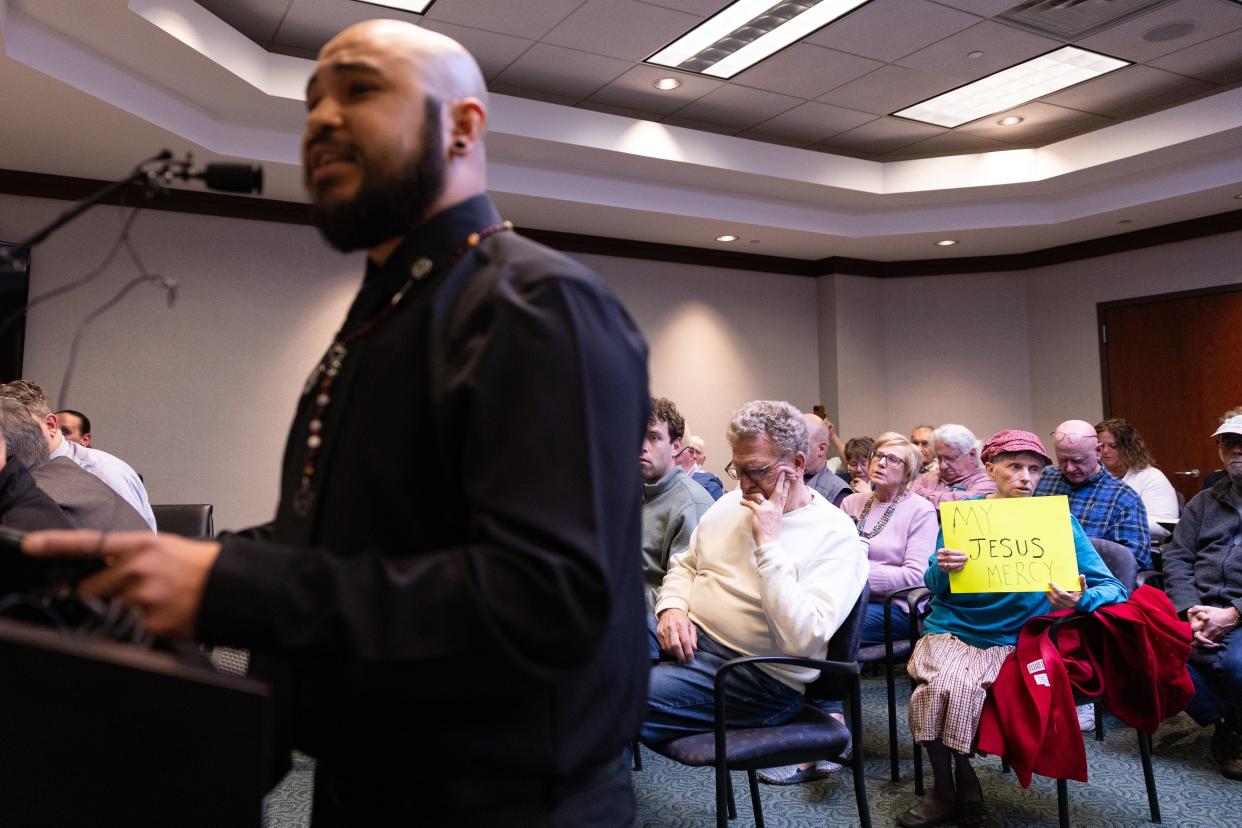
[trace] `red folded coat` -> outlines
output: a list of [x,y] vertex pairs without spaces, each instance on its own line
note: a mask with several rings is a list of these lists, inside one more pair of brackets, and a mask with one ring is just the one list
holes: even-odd
[[[1006,659],[985,703],[979,727],[978,750],[1006,758],[1024,788],[1029,786],[1032,774],[1087,782],[1085,749],[1075,710],[1075,694],[1099,698],[1126,725],[1151,734],[1161,722],[1184,709],[1195,692],[1186,665],[1191,648],[1190,624],[1180,620],[1165,593],[1146,586],[1137,589],[1127,602],[1103,607],[1089,614],[1067,610],[1030,619],[1021,629],[1015,651]],[[1050,634],[1056,624],[1055,642]]]

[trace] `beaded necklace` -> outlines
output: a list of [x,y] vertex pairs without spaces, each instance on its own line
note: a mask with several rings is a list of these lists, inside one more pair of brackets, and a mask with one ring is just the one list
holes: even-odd
[[332,401],[331,391],[351,344],[371,333],[399,306],[414,284],[432,274],[451,269],[469,251],[490,235],[512,229],[512,222],[506,221],[483,228],[470,234],[462,245],[439,268],[427,257],[418,258],[411,267],[409,277],[379,313],[344,336],[339,333],[308,379],[304,393],[310,393],[317,380],[319,386],[315,401],[315,411],[308,424],[308,436],[300,486],[293,499],[293,510],[299,517],[308,518],[314,504],[315,496],[312,486],[316,472],[318,456],[323,445],[322,431],[326,413]]
[[873,493],[866,502],[857,521],[858,532],[861,537],[868,540],[873,538],[883,531],[890,520],[897,506],[910,492],[903,492],[894,499],[888,506],[878,522],[870,531],[863,531],[863,526],[878,495]]

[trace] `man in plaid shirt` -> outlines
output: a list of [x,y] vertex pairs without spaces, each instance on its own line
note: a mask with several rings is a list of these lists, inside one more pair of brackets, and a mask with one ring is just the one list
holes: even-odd
[[1135,555],[1140,571],[1151,567],[1150,538],[1146,510],[1140,497],[1135,491],[1101,465],[1098,455],[1098,438],[1092,425],[1082,420],[1070,420],[1059,425],[1053,435],[1057,466],[1045,469],[1034,495],[1068,495],[1070,512],[1078,519],[1089,537],[1109,540],[1125,546]]

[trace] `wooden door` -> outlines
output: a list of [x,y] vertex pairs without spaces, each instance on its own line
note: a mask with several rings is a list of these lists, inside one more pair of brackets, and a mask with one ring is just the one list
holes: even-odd
[[1105,416],[1124,418],[1136,427],[1152,451],[1160,467],[1187,500],[1201,489],[1206,475],[1222,466],[1212,435],[1225,411],[1242,405],[1242,284],[1225,287],[1099,304],[1099,313]]

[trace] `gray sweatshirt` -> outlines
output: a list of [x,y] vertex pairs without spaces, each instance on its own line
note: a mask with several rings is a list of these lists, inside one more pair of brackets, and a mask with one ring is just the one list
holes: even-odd
[[1210,488],[1199,493],[1187,503],[1170,541],[1163,552],[1162,569],[1165,576],[1165,591],[1178,611],[1183,613],[1191,606],[1235,607],[1242,614],[1242,513],[1242,493],[1227,475]]
[[715,503],[709,493],[697,482],[683,472],[680,468],[675,467],[655,484],[643,484],[642,529],[642,561],[648,612],[653,611],[671,556],[685,552],[700,518]]

